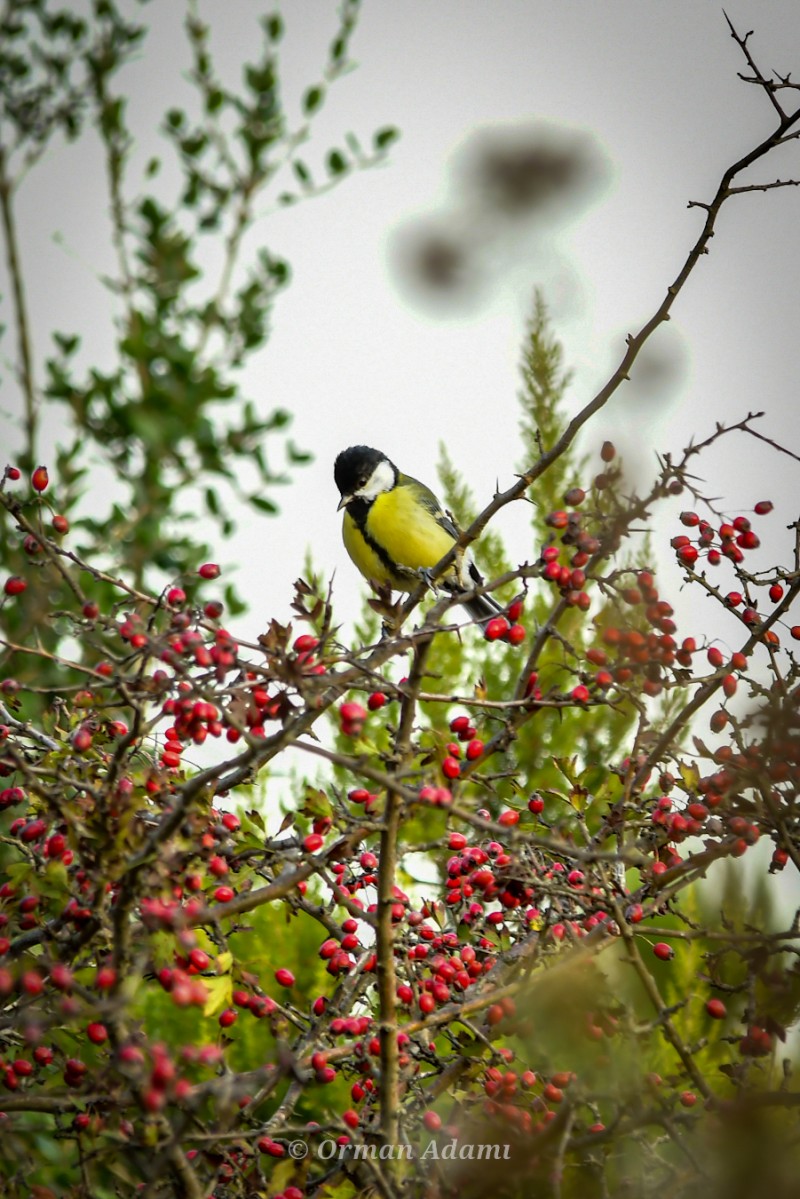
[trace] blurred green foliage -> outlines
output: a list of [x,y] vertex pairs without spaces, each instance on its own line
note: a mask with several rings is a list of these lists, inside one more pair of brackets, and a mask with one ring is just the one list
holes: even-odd
[[[160,125],[161,147],[140,176],[135,151],[150,132],[130,126],[126,91],[126,67],[147,51],[146,9],[140,0],[93,0],[82,15],[47,0],[19,0],[0,15],[0,71],[3,138],[0,148],[0,201],[10,278],[5,322],[17,351],[7,382],[19,390],[22,436],[17,462],[25,477],[40,461],[40,431],[45,420],[64,426],[49,474],[58,482],[59,514],[70,521],[73,550],[98,570],[113,569],[139,590],[157,592],[168,582],[186,583],[210,552],[208,543],[233,532],[235,505],[246,504],[257,518],[278,513],[277,492],[311,456],[290,439],[291,413],[243,390],[242,373],[268,346],[276,301],[291,279],[290,265],[267,245],[260,214],[268,191],[284,206],[320,194],[353,170],[383,161],[398,132],[391,127],[377,130],[367,151],[351,133],[346,149],[329,152],[327,177],[315,183],[297,151],[312,135],[311,119],[336,81],[353,66],[348,53],[359,7],[351,0],[341,6],[327,60],[305,94],[304,115],[297,127],[290,122],[281,88],[280,44],[285,30],[282,16],[269,12],[254,19],[253,59],[242,64],[242,81],[231,87],[216,70],[213,25],[200,17],[201,6],[189,0],[185,24],[190,61],[188,102],[169,106]],[[42,363],[34,359],[32,346],[47,340],[26,300],[27,249],[17,235],[16,209],[32,202],[37,183],[36,165],[52,144],[62,137],[69,142],[92,137],[103,154],[116,270],[102,280],[108,292],[112,358],[94,362],[96,330],[73,328],[52,332],[52,349]],[[64,589],[39,583],[34,569],[25,608],[6,605],[1,620],[10,641],[25,644],[33,636],[53,652],[70,630],[57,611],[68,606]],[[0,515],[0,567],[12,574],[24,573],[31,559],[4,511]],[[86,597],[107,613],[118,596],[97,574],[81,578]],[[52,537],[48,494],[39,498],[37,532]],[[242,611],[243,599],[230,584],[224,594],[229,615]],[[28,663],[18,656],[14,672],[27,679]],[[299,188],[280,191],[290,172]],[[176,73],[172,93],[187,94]],[[40,683],[46,687],[49,672],[39,664]]]

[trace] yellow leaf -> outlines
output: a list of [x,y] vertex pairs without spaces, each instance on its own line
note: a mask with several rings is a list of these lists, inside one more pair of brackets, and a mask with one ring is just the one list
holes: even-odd
[[569,796],[569,800],[573,808],[579,812],[583,812],[586,805],[586,801],[589,793],[586,789],[576,784],[571,791]]
[[226,951],[217,955],[216,962],[218,975],[228,974],[230,972],[233,960],[233,956],[232,953]]
[[202,980],[206,990],[206,1000],[203,1010],[204,1016],[212,1016],[231,1005],[232,997],[232,978],[230,974],[213,978],[206,978]]
[[700,774],[696,764],[688,764],[681,762],[678,767],[680,775],[686,790],[690,792],[696,792],[700,779]]

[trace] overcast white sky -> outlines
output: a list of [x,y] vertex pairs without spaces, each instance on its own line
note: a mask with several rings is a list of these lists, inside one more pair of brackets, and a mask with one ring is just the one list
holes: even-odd
[[[511,482],[517,451],[519,345],[534,285],[543,287],[576,377],[568,399],[573,412],[587,401],[620,357],[625,334],[638,328],[656,307],[700,228],[703,213],[686,202],[711,198],[722,170],[773,128],[773,114],[763,94],[736,79],[744,64],[716,2],[635,0],[527,0],[366,0],[352,48],[360,67],[332,89],[307,156],[313,164],[350,129],[367,143],[374,128],[393,123],[403,132],[387,167],[357,175],[337,190],[295,209],[266,213],[250,246],[265,244],[291,262],[294,282],[275,308],[273,337],[246,377],[246,388],[265,408],[286,407],[296,415],[292,435],[316,458],[279,497],[284,512],[278,520],[243,516],[239,533],[214,556],[237,567],[237,584],[252,606],[244,628],[255,633],[271,615],[283,620],[308,543],[325,572],[337,570],[337,614],[352,616],[362,587],[341,546],[331,465],[338,450],[356,441],[377,445],[409,472],[433,484],[440,439],[472,482],[480,503]],[[679,365],[672,385],[648,396],[634,390],[614,400],[586,434],[586,448],[612,438],[647,479],[655,450],[679,450],[692,434],[707,436],[715,420],[738,419],[750,409],[766,409],[763,432],[800,450],[798,301],[800,188],[735,198],[724,209],[712,247],[678,302],[661,347]],[[417,217],[442,215],[449,221],[461,200],[450,170],[454,153],[476,128],[542,120],[593,135],[609,163],[609,183],[587,212],[551,231],[546,246],[525,238],[504,250],[507,264],[487,302],[445,319],[413,303],[392,266],[398,233]],[[52,327],[83,332],[89,346],[108,344],[109,300],[98,279],[112,264],[104,223],[105,197],[101,158],[89,142],[76,150],[55,148],[26,184],[21,222],[36,351],[43,356]],[[158,150],[153,131],[164,108],[182,99],[180,73],[187,65],[180,0],[153,0],[143,11],[153,30],[128,80],[142,161]],[[768,496],[780,507],[775,530],[797,516],[798,466],[737,435],[705,461],[710,490],[746,507]],[[729,0],[727,11],[739,30],[754,29],[751,47],[762,67],[800,75],[800,10],[795,0]],[[327,0],[285,2],[284,92],[291,106],[316,77],[335,25],[335,5]],[[246,0],[199,5],[214,27],[219,59],[233,73],[252,51],[264,5]],[[502,517],[515,558],[528,559],[532,550],[522,514]],[[753,180],[800,174],[800,143],[796,142]],[[6,373],[0,408],[12,414],[20,408]]]

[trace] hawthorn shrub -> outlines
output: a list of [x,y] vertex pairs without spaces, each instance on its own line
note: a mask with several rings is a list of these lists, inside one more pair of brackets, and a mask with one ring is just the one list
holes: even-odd
[[[679,628],[651,567],[633,564],[627,538],[664,501],[693,492],[687,465],[702,447],[664,461],[646,497],[626,498],[622,466],[607,442],[596,470],[563,454],[537,482],[533,527],[539,549],[533,564],[505,570],[499,539],[487,535],[484,548],[507,613],[481,628],[457,624],[451,598],[437,598],[416,626],[408,618],[417,601],[371,600],[366,624],[384,623],[383,637],[350,650],[338,641],[329,598],[315,580],[297,583],[291,625],[273,622],[254,645],[222,625],[219,568],[212,562],[153,596],[104,575],[117,598],[102,611],[83,590],[99,574],[54,527],[59,482],[7,467],[0,495],[30,556],[25,573],[6,580],[4,606],[25,604],[29,576],[65,583],[73,603],[59,614],[75,652],[58,658],[59,689],[19,683],[7,667],[24,656],[47,656],[34,645],[11,647],[0,689],[1,856],[0,939],[3,1171],[7,1193],[114,1195],[355,1195],[366,1189],[436,1193],[652,1194],[676,1179],[680,1195],[712,1182],[723,1189],[765,1169],[759,1144],[784,1139],[783,1120],[798,1100],[786,1038],[800,1006],[796,921],[785,927],[765,909],[760,883],[800,864],[798,673],[786,621],[800,588],[796,561],[757,570],[751,562],[773,504],[721,515],[695,501],[681,513],[671,547],[693,589],[711,598],[721,633]],[[524,451],[559,428],[568,377],[538,301],[524,358]],[[466,522],[470,498],[446,463],[442,473],[450,504]],[[290,781],[281,816],[256,800],[261,779],[267,799],[281,776]],[[779,1180],[798,1166],[787,1149],[767,1165]],[[317,773],[281,763],[299,752],[321,763]],[[711,868],[720,903],[694,886]],[[196,747],[213,743],[209,766],[189,766]]]

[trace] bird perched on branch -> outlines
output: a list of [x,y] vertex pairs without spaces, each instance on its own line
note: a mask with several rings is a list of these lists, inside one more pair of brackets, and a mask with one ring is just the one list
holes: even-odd
[[[456,543],[460,534],[452,519],[445,513],[433,492],[419,481],[400,472],[384,453],[366,446],[353,446],[341,452],[335,460],[334,476],[341,498],[337,510],[344,509],[343,540],[349,555],[361,573],[374,587],[409,592],[422,580],[438,585],[458,596],[483,585],[483,579],[469,555],[459,551],[453,564],[435,581],[430,572]],[[490,596],[474,596],[461,601],[474,619],[484,623],[503,609]]]

